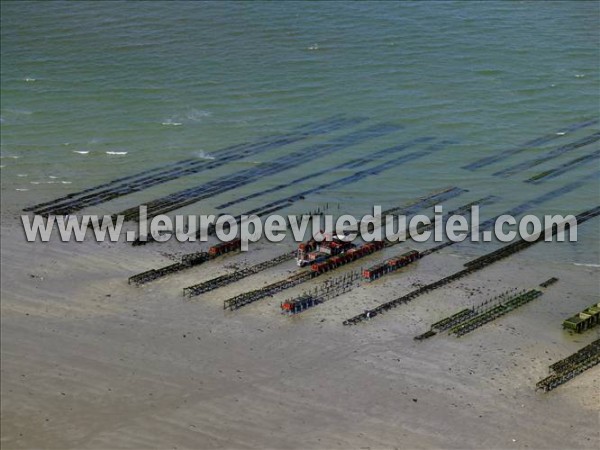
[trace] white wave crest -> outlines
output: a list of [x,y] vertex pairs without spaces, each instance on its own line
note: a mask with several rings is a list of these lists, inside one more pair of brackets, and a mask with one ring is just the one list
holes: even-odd
[[200,122],[205,118],[210,116],[211,112],[203,110],[192,109],[184,113],[172,115],[160,123],[164,126],[181,126],[186,123],[195,122]]
[[162,122],[161,125],[166,126],[180,126],[184,124],[182,122],[178,122],[171,119],[167,119],[167,120]]
[[215,159],[215,157],[203,151],[200,151],[195,153],[195,156],[202,159],[213,160]]
[[208,111],[193,109],[187,113],[186,116],[187,119],[194,122],[201,121],[203,118],[211,116],[211,113]]
[[6,112],[8,112],[10,116],[11,114],[15,115],[32,115],[34,111],[22,109],[6,109]]

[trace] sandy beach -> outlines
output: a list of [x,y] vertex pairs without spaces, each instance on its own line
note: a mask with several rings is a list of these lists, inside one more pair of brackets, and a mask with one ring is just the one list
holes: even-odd
[[[563,318],[595,301],[599,271],[594,267],[533,264],[537,249],[531,249],[424,296],[357,327],[343,327],[342,320],[460,268],[465,259],[449,251],[423,259],[419,263],[291,318],[279,313],[279,302],[303,290],[297,287],[234,312],[223,312],[221,300],[284,276],[296,269],[293,261],[221,289],[190,300],[182,298],[181,288],[229,271],[226,267],[263,254],[265,260],[288,245],[268,246],[259,243],[246,254],[231,255],[139,287],[127,285],[127,276],[171,262],[159,253],[156,243],[138,249],[124,244],[68,243],[26,244],[18,223],[5,219],[2,228],[2,448],[538,448],[594,448],[598,441],[599,379],[596,367],[550,393],[535,392],[535,383],[547,375],[549,364],[570,354],[599,336],[597,330],[572,337],[560,329]],[[419,343],[412,339],[442,317],[513,287],[532,288],[553,275],[561,279],[539,299],[459,339],[444,335]],[[165,253],[178,251],[173,245]]]

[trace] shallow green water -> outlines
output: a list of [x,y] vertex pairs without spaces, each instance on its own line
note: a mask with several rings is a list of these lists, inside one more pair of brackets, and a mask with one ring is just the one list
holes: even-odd
[[[456,144],[428,157],[393,168],[367,180],[310,196],[288,210],[302,212],[327,201],[340,202],[349,213],[361,213],[373,204],[396,205],[450,184],[472,190],[468,195],[454,201],[455,206],[493,192],[503,199],[486,210],[490,216],[599,170],[597,159],[535,187],[522,180],[598,149],[598,143],[582,147],[506,179],[491,174],[599,130],[596,124],[476,171],[463,170],[464,165],[598,115],[599,90],[599,4],[595,2],[548,2],[290,3],[226,3],[4,2],[1,7],[1,149],[3,213],[148,168],[186,158],[219,155],[219,149],[336,114],[369,118],[365,125],[387,122],[404,126],[403,130],[357,145],[202,202],[185,211],[212,211],[216,204],[421,136],[456,140]],[[323,136],[232,163],[211,172],[193,175],[100,205],[95,211],[116,211],[304,148],[328,137]],[[581,245],[547,246],[541,254],[546,258],[598,263],[598,219],[580,229]],[[600,203],[597,178],[582,187],[532,210],[536,213],[576,213]],[[332,172],[277,193],[235,206],[230,212],[242,212],[280,197],[354,172],[346,170]]]

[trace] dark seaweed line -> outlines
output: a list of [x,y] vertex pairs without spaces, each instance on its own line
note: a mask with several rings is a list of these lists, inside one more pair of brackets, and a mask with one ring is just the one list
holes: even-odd
[[446,189],[432,193],[414,202],[408,206],[402,207],[396,207],[388,209],[382,212],[382,216],[397,215],[402,215],[409,216],[419,211],[459,196],[469,191],[458,187],[451,187]]
[[[413,205],[418,205],[420,209],[424,209],[446,200],[467,192],[467,190],[457,187],[449,187],[435,191],[425,196],[412,204]],[[404,206],[385,209],[381,214],[382,216],[397,215],[408,215]]]
[[296,179],[288,183],[285,183],[242,197],[217,206],[217,209],[222,209],[227,207],[283,189],[295,184],[303,182],[313,178],[339,170],[358,167],[371,162],[384,156],[406,150],[414,145],[428,142],[436,138],[426,136],[418,138],[397,146],[381,150],[363,157],[353,159],[335,166],[318,171]]
[[[600,176],[600,171],[596,172],[584,177],[579,180],[568,184],[537,197],[531,201],[525,202],[505,213],[514,216],[516,216],[526,211],[530,210],[534,207],[542,203],[552,199],[557,198],[578,188],[585,185],[589,181]],[[498,217],[496,217],[481,224],[486,227],[492,227]]]
[[32,211],[51,206],[57,206],[63,202],[70,201],[79,196],[102,189],[110,187],[116,184],[149,174],[155,172],[163,171],[167,168],[169,169],[193,163],[197,161],[197,159],[185,159],[165,166],[152,168],[136,174],[118,178],[102,184],[73,193],[67,195],[53,200],[41,203],[25,208],[24,211]]
[[[594,177],[598,177],[600,172],[596,172],[578,181],[570,183],[566,185],[554,190],[541,195],[531,200],[525,202],[499,215],[493,217],[483,222],[479,226],[479,231],[491,230],[498,218],[502,215],[506,215],[517,216],[524,212],[536,207],[550,200],[558,198],[586,184],[588,180]],[[452,241],[447,241],[424,251],[423,255],[434,253],[457,243]],[[467,238],[472,234],[470,232]]]
[[526,180],[527,183],[538,184],[557,177],[586,163],[591,160],[597,159],[600,155],[600,148],[591,153],[569,161],[553,169],[539,173]]
[[[460,188],[447,188],[447,189],[435,192],[429,196],[425,197],[422,199],[418,199],[422,208],[426,205],[431,206],[440,201],[440,199],[444,198],[448,199],[467,191]],[[243,213],[246,215],[255,215],[262,217],[266,215],[279,210],[294,203],[294,202],[303,198],[302,193],[300,197],[294,196],[295,198],[292,200],[285,199],[284,203],[271,204],[268,208],[264,207],[259,210],[254,210]],[[400,208],[394,208],[382,212],[382,214],[391,214],[395,211],[400,211]],[[360,177],[360,178],[349,180],[347,184],[363,179],[365,177]],[[417,205],[417,202],[404,206],[404,208]],[[214,233],[214,228],[209,230],[208,234],[210,235]],[[437,199],[432,201],[431,198],[434,195],[438,196]],[[241,220],[238,216],[237,223],[239,224]],[[196,237],[200,237],[200,232],[198,232]],[[403,210],[408,212],[408,209]],[[366,174],[368,177],[370,174]]]
[[[376,175],[387,169],[400,165],[403,163],[427,156],[437,151],[441,150],[450,144],[454,144],[454,141],[441,141],[430,146],[422,152],[417,152],[409,154],[393,160],[382,163],[372,168],[363,170],[329,183],[322,184],[316,187],[267,204],[244,213],[246,215],[256,215],[261,217],[282,209],[300,200],[304,199],[305,195],[315,193],[333,187],[338,187],[350,184],[354,182],[359,181],[371,175]],[[153,241],[149,235],[145,241],[136,240],[133,245],[142,245]],[[215,231],[214,226],[208,228],[207,235],[213,235]],[[197,230],[196,236],[197,240],[201,234],[201,230]],[[238,215],[236,222],[240,223],[241,219]],[[390,148],[385,151],[393,151],[394,147]],[[403,145],[397,146],[402,148]]]
[[[343,322],[344,325],[354,325],[362,321],[366,321],[375,316],[383,313],[402,304],[405,304],[422,295],[482,269],[501,259],[505,258],[534,244],[544,239],[541,235],[541,239],[531,242],[521,240],[507,245],[500,249],[484,256],[468,264],[466,268],[448,276],[427,285],[419,288],[405,295],[382,304],[375,308],[353,317]],[[582,213],[577,216],[577,222],[581,224],[594,217],[600,215],[600,206]]]
[[[225,179],[218,180],[199,187],[176,193],[158,200],[156,204],[148,203],[149,211],[157,205],[161,207],[167,205],[169,209],[160,212],[168,212],[172,206],[179,207],[202,200],[253,182],[260,177],[265,177],[300,165],[322,156],[327,152],[331,153],[336,152],[367,139],[378,137],[398,129],[394,126],[384,124],[374,126],[339,138],[323,144],[317,144],[290,155],[284,156],[275,161],[263,164],[258,167],[251,168]],[[175,202],[183,200],[180,206]],[[188,202],[188,198],[195,201]]]
[[[148,169],[141,172],[116,179],[97,186],[93,187],[47,202],[41,203],[32,207],[24,209],[27,211],[45,207],[53,204],[57,205],[63,201],[70,200],[78,196],[109,187],[122,182],[138,179],[151,173],[160,171],[160,175],[174,169],[186,167],[202,162],[195,158],[178,161],[164,166]],[[228,156],[243,148],[248,148],[259,145],[263,145],[274,140],[281,139],[284,135],[270,135],[272,136],[262,137],[254,143],[245,143],[232,145],[218,151],[218,157]],[[339,120],[342,116],[338,115],[322,120],[309,123],[294,129],[286,136],[290,136],[303,130],[307,133],[317,134],[323,132],[323,127],[327,125]]]
[[372,175],[377,175],[390,168],[398,166],[407,162],[422,158],[445,148],[449,145],[454,143],[454,141],[442,141],[432,145],[423,151],[415,152],[384,162],[373,167],[359,171],[353,174],[331,182],[322,184],[313,188],[308,189],[302,192],[270,203],[260,208],[253,209],[245,214],[255,214],[260,216],[264,214],[267,209],[270,212],[291,205],[296,201],[302,199],[307,195],[316,193],[327,189],[338,188],[363,179]]
[[[361,142],[381,136],[402,129],[398,126],[389,124],[379,124],[340,137],[334,138],[324,144],[315,144],[292,154],[281,157],[274,161],[257,167],[253,167],[224,178],[171,194],[148,203],[148,217],[168,212],[255,181],[259,178],[292,168],[322,156],[327,153],[336,152]],[[137,220],[139,216],[139,205],[134,208],[130,208],[120,213],[125,216],[126,220]]]
[[[194,167],[205,163],[205,161],[194,158],[179,161],[163,166],[150,169],[110,181],[97,186],[85,189],[54,200],[42,203],[25,209],[27,211],[47,207],[52,205],[57,207],[66,201],[73,202],[74,198],[93,192],[97,195],[104,195],[114,189],[116,190],[125,188],[122,186],[116,186],[125,181],[134,181],[136,184],[156,177],[163,176],[180,171],[186,168]],[[237,144],[230,146],[218,151],[219,158],[226,158],[238,151],[251,149],[258,145],[262,145],[275,139],[281,139],[285,135],[277,135],[262,138],[259,142]],[[92,199],[95,195],[87,195],[79,199]],[[155,173],[150,177],[146,176],[152,173]]]
[[[486,263],[489,261],[495,261],[501,258],[503,258],[517,251],[521,250],[544,240],[545,237],[543,233],[538,239],[531,241],[527,241],[523,239],[520,239],[497,250],[489,253],[466,263],[465,266],[468,267],[475,266],[479,264]],[[597,216],[600,215],[600,207],[595,207],[580,214],[576,217],[578,225],[584,223],[588,220]],[[557,233],[556,226],[552,231],[553,236]]]
[[[324,169],[321,173],[328,173],[337,169],[343,166],[347,168],[357,167],[381,158],[383,156],[403,151],[415,145],[431,141],[433,137],[420,137],[399,145],[381,150],[369,155],[351,160],[333,168]],[[306,180],[320,174],[311,174],[294,180],[288,183],[243,198],[243,200],[266,193],[272,189],[277,190],[284,187],[288,187]],[[257,209],[261,211],[256,215],[262,216],[281,209],[281,206],[270,203]],[[133,244],[134,246],[139,245],[143,245],[154,241],[151,236],[146,236],[146,240],[143,241],[138,238]],[[213,235],[215,230],[213,226],[208,228],[207,235]],[[196,231],[196,239],[199,239],[201,235],[201,230]],[[241,219],[239,216],[236,220],[239,225]],[[243,214],[249,215],[253,214],[253,212],[247,212]],[[296,195],[302,198],[302,193]],[[238,203],[236,201],[229,203]],[[225,205],[221,205],[220,208]]]
[[[470,202],[442,215],[442,220],[445,221],[453,215],[467,215],[472,207],[476,205],[480,206],[483,205],[489,205],[494,203],[500,198],[493,195],[488,195],[477,200]],[[434,225],[433,219],[429,218],[431,223],[427,224],[420,224],[417,228],[418,234],[431,229],[435,226]],[[422,209],[435,204],[439,203],[453,197],[449,197],[433,202],[429,205],[423,207]],[[429,250],[421,252],[421,257],[433,253]],[[454,188],[451,190],[460,189],[459,195],[464,192],[469,192],[459,188]],[[407,214],[401,211],[400,210],[399,214]]]
[[[342,137],[337,140],[332,140],[333,144],[328,143],[314,145],[299,152],[285,156],[273,162],[248,169],[233,176],[200,186],[176,193],[149,203],[148,208],[149,214],[153,215],[170,211],[196,202],[253,182],[260,177],[265,177],[296,166],[321,156],[326,152],[335,152],[366,139],[397,130],[387,125],[373,127]],[[127,219],[131,218],[126,214]]]
[[[220,166],[228,162],[233,161],[271,149],[306,139],[312,136],[333,131],[344,126],[349,126],[366,119],[342,119],[336,118],[322,121],[322,123],[315,125],[311,131],[309,126],[305,132],[270,136],[251,143],[238,144],[224,149],[218,153],[219,159],[211,161],[192,159],[185,160],[168,165],[165,171],[165,167],[152,169],[95,187],[26,209],[35,210],[39,214],[51,213],[53,209],[61,209],[63,213],[70,211],[66,208],[80,209],[86,206],[95,205],[119,196],[134,192],[190,174]],[[77,199],[72,198],[88,192],[97,191],[100,187],[105,189]],[[136,179],[130,184],[120,184],[123,180]],[[150,173],[154,173],[150,176],[146,176]]]
[[465,166],[461,167],[464,169],[473,171],[505,159],[513,155],[527,150],[533,147],[541,145],[561,137],[566,133],[572,132],[593,125],[600,123],[597,119],[591,119],[571,125],[557,133],[548,134],[524,143],[517,147],[491,156],[485,157]]
[[[284,137],[262,145],[236,151],[222,159],[209,162],[203,162],[193,167],[167,174],[158,178],[153,178],[147,181],[143,180],[133,185],[126,186],[118,192],[119,196],[143,190],[149,187],[189,175],[216,168],[221,166],[228,162],[236,161],[248,156],[255,155],[272,149],[290,145],[305,139],[305,135],[297,135],[299,136]],[[357,125],[366,119],[357,119],[339,120],[333,125],[328,127],[329,132],[345,127]],[[87,202],[84,206],[89,206],[99,203],[98,199],[91,202]],[[114,198],[114,195],[109,194],[110,199],[102,198],[100,203],[108,200]]]
[[[136,181],[136,183],[128,185],[121,185],[107,191],[84,197],[73,204],[62,205],[58,210],[50,211],[56,214],[66,214],[71,211],[65,207],[70,208],[74,206],[79,209],[86,206],[91,206],[108,201],[114,198],[146,189],[150,187],[192,174],[201,172],[221,166],[228,162],[235,161],[251,155],[262,153],[268,150],[292,144],[305,139],[310,136],[306,134],[292,135],[291,134],[260,144],[252,144],[246,148],[236,150],[227,155],[223,158],[211,161],[198,161],[186,168],[173,170],[166,172],[158,177],[154,176],[144,179]],[[365,120],[358,117],[358,119],[337,120],[333,123],[326,128],[330,131],[341,128],[355,125]]]
[[545,155],[531,160],[523,162],[497,172],[492,175],[496,176],[507,177],[523,171],[541,164],[558,157],[563,154],[596,142],[600,139],[600,131],[591,135],[582,138],[576,141],[561,146],[549,152]]

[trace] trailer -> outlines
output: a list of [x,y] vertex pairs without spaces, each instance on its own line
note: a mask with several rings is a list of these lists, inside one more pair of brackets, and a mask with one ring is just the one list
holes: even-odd
[[214,257],[218,256],[235,251],[240,250],[241,246],[241,240],[239,237],[228,242],[222,242],[217,244],[210,247],[208,253],[210,257]]
[[386,274],[399,269],[408,265],[420,258],[421,254],[415,250],[411,250],[395,257],[390,258],[369,268],[363,270],[362,274],[363,278],[369,281],[375,280]]

